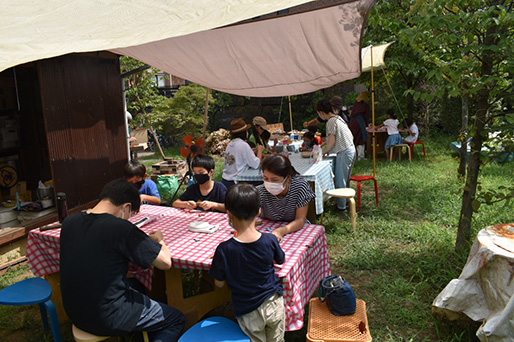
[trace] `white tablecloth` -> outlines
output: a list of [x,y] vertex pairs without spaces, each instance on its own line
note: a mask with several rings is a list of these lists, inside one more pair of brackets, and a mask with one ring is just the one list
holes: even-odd
[[512,341],[514,336],[514,301],[513,297],[514,291],[514,224],[505,224],[487,227],[478,233],[470,252],[468,259],[458,279],[453,279],[431,304],[433,313],[439,314],[451,320],[459,319],[462,314],[475,321],[483,321],[484,323],[477,332],[477,336],[483,341],[494,342]]

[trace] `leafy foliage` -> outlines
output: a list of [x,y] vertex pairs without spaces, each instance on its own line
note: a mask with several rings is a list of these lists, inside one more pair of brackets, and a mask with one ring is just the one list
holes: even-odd
[[[205,105],[206,89],[200,85],[194,84],[180,87],[174,97],[166,99],[155,106],[152,112],[152,122],[154,128],[168,136],[180,140],[184,135],[191,134],[196,137],[202,134],[205,111]],[[215,106],[215,101],[210,93],[209,96],[209,106]]]
[[[147,119],[151,118],[149,113],[153,107],[165,99],[164,96],[159,95],[156,80],[157,69],[151,67],[135,73],[124,79],[125,88],[126,90],[125,94],[127,103],[127,110],[133,115],[133,120],[130,125],[133,128],[140,126],[147,126]],[[120,57],[121,73],[129,72],[145,66],[145,63],[139,61],[127,56]]]

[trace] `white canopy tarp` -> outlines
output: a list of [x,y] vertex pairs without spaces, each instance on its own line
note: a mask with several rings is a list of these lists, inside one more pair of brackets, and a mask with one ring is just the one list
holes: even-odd
[[[372,63],[371,55],[373,54],[373,70],[380,70],[386,67],[385,60],[384,60],[386,49],[395,41],[384,44],[375,46],[368,46],[362,49],[361,53],[362,63],[362,67],[361,72],[367,72],[371,71],[371,67]],[[371,49],[373,50],[371,53]]]
[[266,20],[250,22],[131,47],[110,50],[117,53],[130,56],[169,73],[216,90],[244,96],[268,97],[301,94],[325,88],[346,80],[358,77],[361,72],[360,55],[363,30],[366,19],[374,0],[361,0],[307,12],[278,17]]
[[358,77],[361,71],[360,54],[363,29],[370,10],[376,0],[347,0],[338,5],[317,10],[213,29],[231,23],[305,2],[301,0],[292,1],[234,0],[168,1],[164,4],[160,1],[114,1],[100,0],[93,2],[55,0],[47,4],[32,0],[15,4],[6,0],[0,0],[1,12],[0,46],[5,52],[0,57],[0,70],[29,61],[75,52],[106,50],[133,57],[166,72],[216,90],[239,95],[262,97],[301,94],[328,87],[340,82]]
[[305,3],[311,0],[195,0],[191,1],[177,0],[53,0],[49,1],[33,0],[14,1],[10,0],[0,0],[0,71],[13,66],[36,60],[77,52],[99,51],[136,45],[211,29],[223,26]]

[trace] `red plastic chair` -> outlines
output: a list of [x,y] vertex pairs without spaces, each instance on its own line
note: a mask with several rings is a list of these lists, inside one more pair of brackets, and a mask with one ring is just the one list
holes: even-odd
[[417,144],[421,144],[423,148],[423,152],[425,157],[426,157],[425,145],[424,144],[422,141],[417,141],[413,143],[408,142],[408,143],[410,146],[410,156],[412,160],[413,148],[413,146]]
[[357,207],[357,211],[360,211],[360,207],[361,187],[361,182],[366,181],[372,180],[374,181],[375,189],[376,203],[377,207],[379,206],[378,187],[377,182],[374,176],[369,175],[363,176],[365,175],[357,175],[355,176],[351,176],[350,180],[352,181],[356,181],[357,183],[357,203],[358,201]]

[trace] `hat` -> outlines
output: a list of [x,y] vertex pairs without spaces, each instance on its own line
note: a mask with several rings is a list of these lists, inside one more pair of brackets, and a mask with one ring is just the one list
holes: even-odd
[[361,91],[359,95],[356,99],[356,101],[369,101],[369,95],[367,91]]
[[329,101],[331,106],[337,108],[341,110],[343,109],[344,103],[341,97],[337,96],[333,96]]
[[253,125],[257,125],[263,128],[263,129],[268,130],[267,122],[264,118],[260,116],[257,116],[253,118]]
[[232,119],[230,126],[231,126],[231,130],[230,133],[232,134],[236,133],[240,133],[248,130],[251,126],[249,123],[248,126],[242,118],[238,118],[233,120]]

